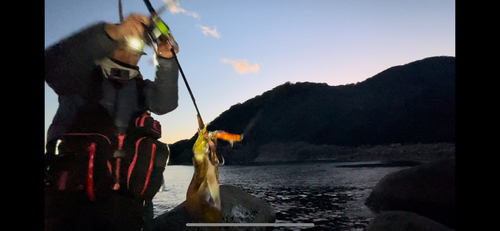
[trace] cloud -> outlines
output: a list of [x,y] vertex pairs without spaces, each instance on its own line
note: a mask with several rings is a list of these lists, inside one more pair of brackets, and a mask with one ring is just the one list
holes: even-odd
[[251,72],[257,73],[260,71],[260,67],[259,64],[256,63],[251,66],[249,64],[247,60],[246,59],[240,60],[232,60],[224,58],[220,60],[224,63],[228,63],[232,64],[236,72],[237,72],[243,75]]
[[200,15],[194,12],[188,11],[183,8],[181,8],[179,2],[181,0],[163,0],[167,5],[171,13],[175,14],[178,13],[182,13],[186,15],[191,16],[195,18],[200,18]]
[[202,29],[202,33],[206,35],[210,34],[211,35],[214,37],[219,38],[221,37],[219,33],[218,33],[216,28],[213,29],[213,30],[208,27],[203,26],[199,25],[196,26]]

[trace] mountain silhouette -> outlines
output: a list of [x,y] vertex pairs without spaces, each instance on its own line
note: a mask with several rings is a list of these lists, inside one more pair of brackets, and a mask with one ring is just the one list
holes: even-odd
[[[324,83],[299,82],[295,83],[287,82],[244,102],[232,106],[221,114],[209,124],[208,130],[222,130],[233,133],[244,133],[243,141],[234,146],[235,150],[246,148],[256,151],[256,147],[273,142],[289,143],[300,142],[317,145],[334,145],[343,146],[378,145],[396,143],[420,143],[455,142],[455,57],[446,57],[441,56],[427,58],[387,69],[362,82],[337,86],[330,86]],[[192,155],[191,149],[196,137],[196,133],[191,139],[180,141],[170,146],[173,164],[190,163]],[[219,141],[218,153],[224,154],[232,150],[227,142]],[[248,151],[245,159],[250,162],[259,154]],[[230,164],[232,159],[241,157],[227,156]]]

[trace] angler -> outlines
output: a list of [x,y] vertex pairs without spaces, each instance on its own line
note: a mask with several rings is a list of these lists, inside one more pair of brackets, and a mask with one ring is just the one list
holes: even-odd
[[145,31],[152,22],[150,17],[140,14],[131,14],[119,24],[100,22],[79,31],[51,46],[45,50],[45,80],[58,96],[59,107],[47,134],[45,206],[45,230],[140,230],[144,228],[144,220],[152,219],[152,198],[161,185],[162,175],[168,156],[168,147],[157,140],[161,135],[161,128],[158,122],[151,118],[150,111],[160,116],[174,110],[178,104],[178,66],[173,56],[180,50],[170,33],[169,42],[159,42],[155,48],[157,63],[154,81],[143,79],[138,66],[144,47]]

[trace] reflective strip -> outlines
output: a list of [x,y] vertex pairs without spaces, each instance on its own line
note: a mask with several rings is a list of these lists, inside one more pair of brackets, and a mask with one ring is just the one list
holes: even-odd
[[142,196],[145,192],[149,183],[150,177],[153,169],[154,163],[154,157],[156,148],[156,144],[153,143],[152,146],[152,152],[151,157],[150,164],[145,184],[141,193]]
[[93,173],[94,161],[96,149],[96,143],[92,142],[89,147],[88,149],[89,151],[89,163],[88,167],[87,184],[87,194],[92,202],[93,201],[95,200],[95,196],[93,188],[94,188],[93,185],[94,181],[93,180]]

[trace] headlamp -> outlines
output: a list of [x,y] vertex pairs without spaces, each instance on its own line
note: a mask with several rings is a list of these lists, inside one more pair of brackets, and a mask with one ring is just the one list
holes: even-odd
[[141,38],[132,36],[125,36],[125,45],[132,49],[133,50],[142,53],[143,55],[147,55],[146,54],[143,50],[145,46],[145,43]]

